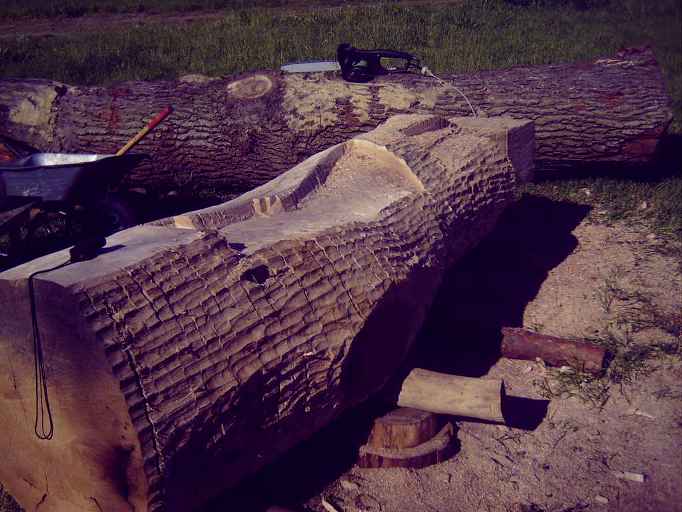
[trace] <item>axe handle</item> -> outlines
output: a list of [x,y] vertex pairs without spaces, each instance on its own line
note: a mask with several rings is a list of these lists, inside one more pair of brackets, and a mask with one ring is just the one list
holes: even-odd
[[116,154],[116,156],[122,156],[134,146],[142,140],[145,136],[168,116],[173,110],[172,106],[168,106],[158,114],[141,130],[122,147]]

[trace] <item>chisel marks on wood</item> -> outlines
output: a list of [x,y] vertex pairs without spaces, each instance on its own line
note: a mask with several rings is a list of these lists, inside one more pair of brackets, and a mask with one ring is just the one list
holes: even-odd
[[413,341],[447,267],[486,235],[513,196],[520,172],[509,163],[523,144],[507,145],[506,133],[526,126],[526,122],[497,119],[477,121],[481,126],[467,126],[459,118],[442,122],[432,116],[396,116],[371,133],[328,150],[260,188],[221,206],[183,215],[196,230],[193,236],[168,224],[138,227],[113,236],[109,242],[142,230],[160,230],[170,238],[153,241],[155,248],[118,266],[115,250],[83,265],[97,266],[97,279],[73,272],[73,293],[78,295],[73,316],[79,320],[79,343],[104,350],[139,442],[149,510],[189,510],[224,485],[231,485],[377,390],[397,367]]

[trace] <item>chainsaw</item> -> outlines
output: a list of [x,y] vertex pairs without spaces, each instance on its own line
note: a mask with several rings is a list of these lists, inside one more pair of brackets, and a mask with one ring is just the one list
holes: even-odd
[[[337,61],[326,61],[295,63],[282,66],[282,71],[291,73],[336,71],[340,70],[344,80],[351,82],[362,83],[368,82],[377,76],[393,73],[421,73],[423,68],[418,58],[411,54],[401,51],[380,49],[368,50],[357,49],[346,42],[337,47]],[[396,65],[393,61],[389,67],[382,66],[382,59],[401,60],[402,64]]]
[[[317,61],[287,64],[282,66],[281,70],[288,73],[303,73],[337,71],[341,71],[343,79],[350,82],[365,83],[370,81],[377,76],[393,73],[413,73],[433,78],[442,86],[452,89],[464,98],[473,116],[477,118],[479,114],[463,91],[451,82],[447,82],[436,76],[427,66],[423,66],[418,58],[411,54],[402,51],[378,49],[372,50],[363,50],[355,48],[347,43],[341,43],[337,49],[337,61]],[[403,60],[403,65],[384,67],[380,61],[384,59]]]

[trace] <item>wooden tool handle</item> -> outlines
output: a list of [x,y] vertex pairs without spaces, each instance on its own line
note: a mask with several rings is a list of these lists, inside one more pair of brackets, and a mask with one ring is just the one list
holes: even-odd
[[146,126],[131,139],[116,153],[116,156],[122,156],[134,146],[142,140],[145,136],[168,116],[173,110],[172,106],[169,105],[152,119]]

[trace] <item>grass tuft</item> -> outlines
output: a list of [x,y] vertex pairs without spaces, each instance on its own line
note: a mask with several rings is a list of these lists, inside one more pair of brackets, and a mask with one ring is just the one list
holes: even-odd
[[640,376],[649,372],[653,362],[672,357],[676,360],[682,359],[682,342],[678,336],[677,341],[662,341],[649,344],[636,343],[627,331],[617,334],[609,330],[605,336],[587,340],[606,349],[610,359],[604,373],[597,375],[566,367],[557,369],[547,368],[548,376],[537,383],[543,396],[548,399],[575,397],[592,406],[601,410],[609,400],[611,388],[615,385],[631,384]]
[[623,179],[623,177],[601,176],[587,178],[544,181],[529,184],[524,187],[524,192],[545,197],[559,201],[564,201],[591,206],[595,216],[599,221],[609,223],[620,221],[626,221],[643,224],[650,227],[660,235],[682,240],[682,167],[678,174],[657,180],[654,176],[648,179],[641,176],[636,179]]

